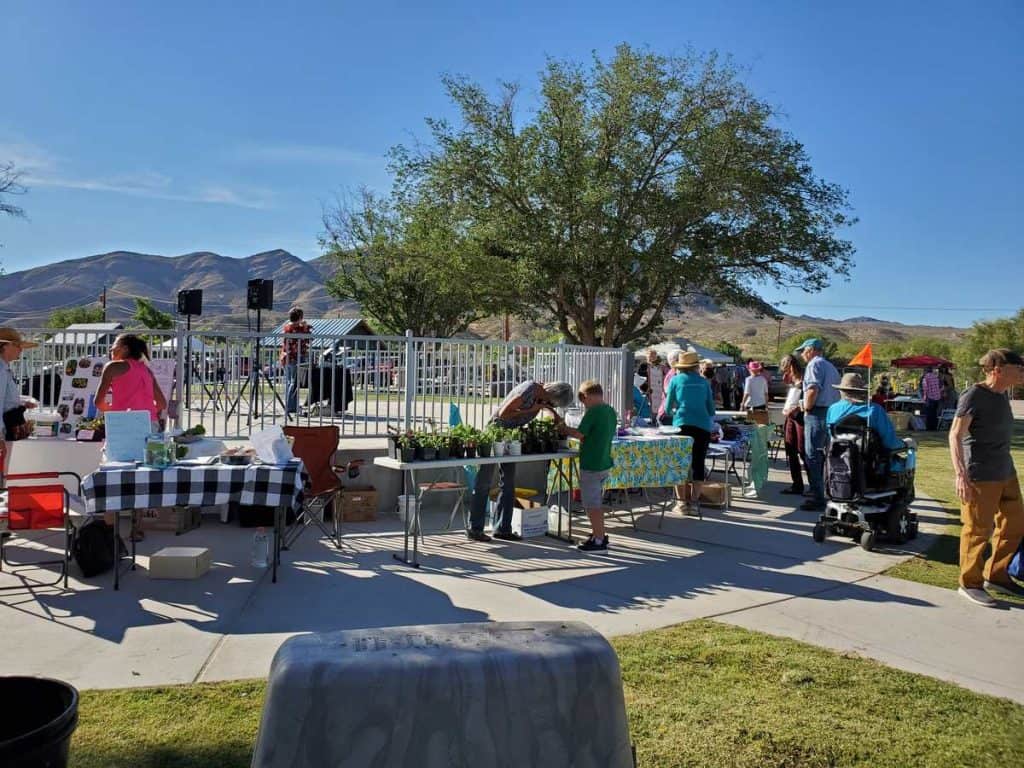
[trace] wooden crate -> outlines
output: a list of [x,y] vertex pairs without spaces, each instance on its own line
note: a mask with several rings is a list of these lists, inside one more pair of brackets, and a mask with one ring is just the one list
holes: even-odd
[[355,522],[372,521],[376,519],[378,500],[378,493],[373,487],[359,488],[349,487],[343,489],[340,496],[340,501],[344,522]]
[[700,500],[703,505],[714,507],[726,507],[731,494],[731,486],[724,483],[702,483]]

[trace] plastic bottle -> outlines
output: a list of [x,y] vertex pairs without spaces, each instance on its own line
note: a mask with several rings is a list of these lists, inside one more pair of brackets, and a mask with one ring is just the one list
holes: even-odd
[[252,566],[258,568],[267,568],[269,564],[269,540],[265,528],[259,527],[253,537],[252,550]]

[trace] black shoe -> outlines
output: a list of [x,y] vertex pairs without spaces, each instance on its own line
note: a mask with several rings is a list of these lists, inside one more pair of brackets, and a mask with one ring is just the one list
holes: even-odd
[[609,540],[607,534],[599,544],[593,536],[588,537],[584,542],[578,545],[578,550],[587,552],[592,551],[607,551],[609,544]]
[[472,530],[467,530],[466,533],[468,539],[473,541],[482,542],[490,542],[493,538],[482,531]]
[[804,501],[798,508],[803,511],[825,511],[825,504],[817,501],[811,498]]
[[493,538],[495,539],[507,541],[513,541],[517,542],[522,540],[521,536],[511,531],[505,532],[499,531],[494,533]]
[[803,495],[805,490],[801,489],[795,489],[791,486],[782,490],[781,493],[785,495]]
[[802,495],[809,498],[813,498],[813,492],[809,489],[805,489],[802,493]]

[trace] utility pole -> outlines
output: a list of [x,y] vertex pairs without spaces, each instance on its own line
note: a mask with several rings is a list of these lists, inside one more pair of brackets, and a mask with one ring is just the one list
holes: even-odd
[[103,291],[101,297],[101,303],[103,311],[103,322],[107,322],[107,288],[104,284]]
[[777,336],[777,341],[776,358],[778,358],[780,354],[781,346],[781,333],[783,318],[781,314],[776,318],[778,323]]

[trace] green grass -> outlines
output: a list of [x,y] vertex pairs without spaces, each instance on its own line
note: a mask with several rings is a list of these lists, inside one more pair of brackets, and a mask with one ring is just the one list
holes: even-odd
[[[829,766],[921,768],[976,765],[1013,765],[1024,751],[1024,707],[866,660],[708,621],[697,621],[667,629],[612,640],[621,661],[631,728],[641,766],[729,766],[733,768],[815,768]],[[71,765],[80,768],[181,768],[249,766],[265,688],[261,680],[229,683],[82,693],[80,724],[72,746]]]
[[[933,499],[948,516],[948,523],[926,552],[890,569],[886,575],[956,590],[959,582],[959,539],[961,527],[959,520],[959,503],[956,496],[952,466],[948,444],[948,432],[928,433],[914,433],[919,447],[915,483],[918,494]],[[1024,420],[1016,419],[1011,451],[1018,469],[1024,466]],[[1015,600],[1001,596],[1000,599]]]

